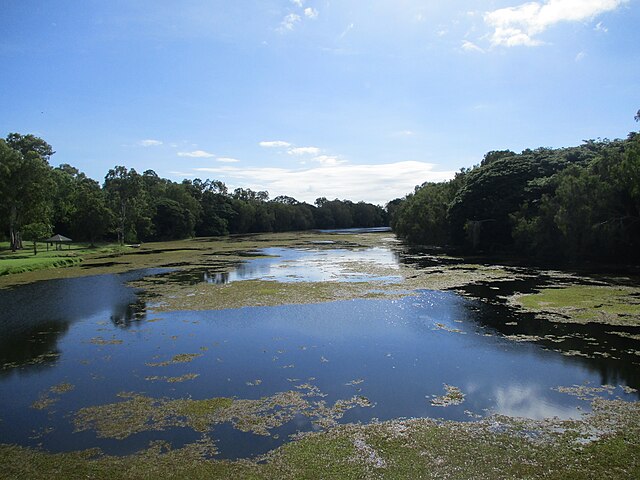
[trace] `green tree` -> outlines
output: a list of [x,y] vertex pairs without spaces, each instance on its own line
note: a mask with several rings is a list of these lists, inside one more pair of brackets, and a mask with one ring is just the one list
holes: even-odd
[[33,247],[34,255],[37,255],[37,242],[46,239],[52,235],[52,227],[49,223],[36,222],[24,226],[22,230],[23,236],[25,240],[31,240],[33,243]]
[[23,136],[19,134],[13,133],[7,137],[7,141],[0,140],[0,189],[2,200],[0,207],[0,216],[8,229],[11,248],[13,251],[22,248],[21,231],[22,226],[32,223],[49,223],[50,211],[51,174],[48,159],[53,152],[50,146],[43,140],[31,135]]
[[152,231],[151,212],[148,203],[143,178],[133,169],[129,170],[123,166],[116,166],[108,172],[105,178],[104,186],[110,206],[117,218],[118,224],[116,231],[119,243],[123,245],[126,241],[146,238]]
[[113,221],[113,213],[108,207],[105,193],[96,181],[86,178],[79,184],[76,194],[76,207],[74,213],[72,231],[75,238],[88,240],[92,246],[95,246],[95,242],[105,234]]

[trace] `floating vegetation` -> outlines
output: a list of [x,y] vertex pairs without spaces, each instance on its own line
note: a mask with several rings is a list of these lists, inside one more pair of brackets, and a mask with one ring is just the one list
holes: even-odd
[[95,430],[99,437],[122,439],[134,434],[146,431],[158,431],[174,427],[189,427],[196,431],[205,432],[211,429],[215,424],[229,423],[238,430],[266,436],[270,434],[270,430],[282,426],[299,415],[305,415],[316,427],[327,428],[334,426],[347,410],[357,407],[368,407],[372,405],[366,397],[355,396],[347,400],[339,400],[329,407],[323,400],[309,400],[323,395],[313,386],[285,392],[255,400],[246,399],[216,398],[197,400],[186,398],[179,399],[151,398],[140,394],[124,392],[117,395],[124,400],[116,403],[83,408],[76,413],[74,420],[76,431]]
[[51,387],[50,392],[58,395],[69,392],[75,389],[75,385],[74,385],[70,383],[65,382],[58,384]]
[[433,396],[430,402],[432,406],[447,407],[453,405],[459,405],[464,402],[465,394],[457,387],[445,384],[444,383],[444,387],[446,394],[442,396]]
[[[51,454],[39,450],[9,445],[0,445],[0,463],[6,478],[29,478],[35,480],[55,478],[189,478],[259,478],[270,479],[293,478],[461,478],[636,478],[640,467],[640,403],[598,399],[592,402],[592,412],[577,420],[530,420],[500,416],[493,416],[470,422],[456,422],[425,419],[396,420],[365,425],[357,424],[340,425],[325,431],[299,435],[291,442],[255,460],[215,460],[215,443],[208,437],[178,449],[170,449],[163,442],[154,442],[149,448],[134,455],[119,457],[103,455],[98,449],[60,454]],[[203,405],[197,416],[209,411],[219,411],[223,405]]]
[[59,401],[59,396],[63,394],[71,391],[75,389],[75,385],[65,382],[52,386],[49,390],[39,395],[39,399],[32,403],[31,408],[39,410],[47,409]]
[[363,383],[364,381],[364,379],[355,379],[348,382],[344,385],[351,386],[356,386]]
[[101,337],[94,337],[88,342],[95,345],[118,345],[123,343],[123,340],[116,339],[106,340]]
[[3,363],[0,367],[1,370],[8,370],[24,366],[36,365],[49,364],[53,363],[59,359],[61,353],[55,352],[48,352],[29,359],[23,362],[9,362]]
[[435,327],[440,330],[443,330],[452,333],[465,334],[467,333],[459,329],[449,327],[442,323],[435,323]]
[[154,367],[162,367],[174,364],[185,363],[191,362],[196,358],[200,357],[204,354],[196,353],[189,354],[180,354],[173,356],[171,360],[166,361],[162,362],[152,362],[146,363],[147,366]]
[[624,286],[580,285],[557,288],[546,288],[535,294],[523,295],[516,295],[511,298],[512,303],[528,311],[539,313],[545,318],[555,322],[584,324],[589,323],[598,323],[622,326],[640,326],[640,289]]
[[150,381],[165,381],[168,383],[180,383],[185,381],[192,380],[200,376],[200,374],[193,373],[189,373],[181,376],[174,377],[160,376],[149,376],[145,377],[145,380]]
[[625,338],[628,338],[633,340],[640,341],[640,334],[633,334],[628,332],[614,331],[609,331],[608,334],[615,335]]
[[553,388],[553,390],[570,395],[575,396],[582,400],[586,400],[590,401],[598,397],[602,394],[605,393],[609,395],[613,395],[617,387],[610,385],[593,386],[583,385],[574,385],[572,386],[560,386]]

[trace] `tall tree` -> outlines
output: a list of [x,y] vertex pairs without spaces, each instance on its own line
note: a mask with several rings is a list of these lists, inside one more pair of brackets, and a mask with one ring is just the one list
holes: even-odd
[[105,178],[104,188],[107,193],[107,197],[112,209],[116,214],[118,221],[117,234],[118,240],[122,245],[126,241],[139,239],[149,233],[151,223],[150,214],[145,193],[142,177],[133,169],[129,170],[123,166],[117,166],[113,169],[110,169]]
[[9,231],[10,244],[13,251],[22,248],[21,233],[21,227],[26,224],[35,223],[48,224],[50,215],[49,205],[51,200],[48,195],[51,190],[51,178],[48,160],[53,153],[51,146],[41,139],[32,135],[23,136],[17,133],[13,133],[8,136],[6,141],[0,139],[0,190],[3,200],[0,206],[0,214]]

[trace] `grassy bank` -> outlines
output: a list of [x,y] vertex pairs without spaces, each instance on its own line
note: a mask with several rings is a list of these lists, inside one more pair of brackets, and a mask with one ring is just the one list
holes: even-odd
[[68,267],[78,265],[88,256],[113,252],[124,251],[126,247],[110,244],[102,245],[98,247],[92,247],[87,244],[78,244],[66,245],[58,250],[51,246],[47,247],[46,243],[38,242],[36,246],[37,254],[34,254],[33,243],[25,243],[25,248],[15,252],[11,251],[8,242],[0,242],[0,275],[10,275],[37,271],[47,269]]

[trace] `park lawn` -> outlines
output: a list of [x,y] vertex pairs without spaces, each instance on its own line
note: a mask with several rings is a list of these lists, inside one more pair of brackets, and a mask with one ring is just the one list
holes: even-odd
[[117,245],[111,244],[100,245],[99,247],[91,247],[87,244],[79,244],[65,245],[58,250],[50,246],[47,251],[47,243],[37,242],[37,254],[34,255],[33,242],[25,242],[22,250],[15,252],[10,251],[9,242],[0,242],[0,276],[4,275],[28,272],[51,268],[67,267],[80,264],[85,256],[100,253],[105,253],[119,250],[123,248]]

